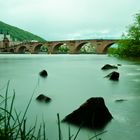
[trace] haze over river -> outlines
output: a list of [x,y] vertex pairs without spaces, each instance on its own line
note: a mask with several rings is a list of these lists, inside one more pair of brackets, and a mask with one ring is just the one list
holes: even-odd
[[[58,140],[57,113],[59,113],[61,119],[76,109],[88,99],[91,97],[104,97],[106,105],[114,118],[110,123],[109,122],[104,130],[107,130],[107,132],[99,136],[103,140],[138,140],[140,137],[140,61],[132,61],[122,60],[104,55],[41,55],[32,55],[28,54],[24,55],[0,54],[0,93],[4,96],[6,85],[8,80],[10,80],[9,95],[10,97],[13,93],[14,88],[16,93],[15,105],[18,111],[24,111],[28,103],[31,96],[34,92],[33,98],[27,114],[27,120],[29,125],[35,123],[36,115],[38,118],[38,122],[42,121],[42,117],[46,124],[46,134],[49,140]],[[117,71],[120,73],[119,81],[111,81],[103,77],[108,74],[114,70],[101,71],[101,67],[105,64],[111,64],[115,65],[120,64],[123,66],[119,66]],[[95,135],[95,131],[82,128],[76,140],[87,140],[91,137]],[[34,99],[40,94],[44,94],[52,98],[51,102],[47,104],[43,103],[39,103]],[[68,125],[65,123],[61,123],[63,138],[64,140],[68,139]],[[48,78],[41,78],[38,73],[45,68],[48,72]],[[71,125],[71,133],[76,134],[78,127]],[[114,102],[118,99],[124,99],[127,101],[119,102]]]

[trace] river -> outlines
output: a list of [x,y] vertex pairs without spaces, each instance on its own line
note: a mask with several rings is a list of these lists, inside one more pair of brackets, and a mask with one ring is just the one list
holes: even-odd
[[[42,55],[35,55],[27,54],[23,55],[1,54],[0,57],[0,91],[3,96],[4,94],[8,79],[9,81],[10,79],[9,94],[10,97],[13,93],[13,88],[16,93],[15,104],[17,111],[24,111],[28,103],[31,96],[34,92],[33,98],[28,111],[27,116],[28,124],[34,124],[37,115],[38,122],[42,121],[42,117],[46,124],[46,134],[49,140],[58,140],[57,115],[55,114],[59,113],[61,119],[76,109],[82,104],[90,97],[103,97],[105,101],[106,105],[114,118],[110,123],[109,122],[104,130],[108,131],[98,137],[104,140],[138,140],[140,137],[140,108],[140,62],[136,61],[131,61],[123,60],[107,56],[108,55]],[[114,65],[121,64],[117,70],[120,74],[119,82],[111,81],[103,77],[105,76],[113,70],[103,71],[102,72],[101,67],[105,64],[112,64]],[[88,130],[83,127],[76,140],[87,140],[91,137],[95,135],[95,131]],[[39,103],[34,99],[41,93],[46,95],[52,98],[52,101],[48,104],[43,103]],[[64,140],[68,139],[68,125],[65,123],[61,123],[63,138]],[[38,73],[45,68],[48,72],[48,78],[41,78]],[[78,128],[74,126],[71,126],[71,133],[76,135]],[[121,102],[114,102],[118,99],[124,99],[127,101]]]

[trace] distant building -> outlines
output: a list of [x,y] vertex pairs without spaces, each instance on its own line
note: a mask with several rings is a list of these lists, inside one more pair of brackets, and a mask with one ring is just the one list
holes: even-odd
[[4,32],[0,31],[0,48],[3,48],[11,46],[10,45],[10,36],[7,31],[7,33],[2,33]]
[[4,33],[1,29],[0,34],[0,48],[2,48],[14,46],[19,44],[23,42],[18,41],[15,41],[13,40],[8,32]]

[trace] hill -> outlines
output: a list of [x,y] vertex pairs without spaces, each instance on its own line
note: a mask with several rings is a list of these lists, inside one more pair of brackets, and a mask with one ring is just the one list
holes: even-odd
[[0,32],[9,33],[12,39],[17,39],[19,41],[26,41],[24,40],[28,41],[33,40],[41,41],[41,42],[46,40],[42,38],[27,31],[21,29],[14,26],[12,26],[1,21],[0,22]]

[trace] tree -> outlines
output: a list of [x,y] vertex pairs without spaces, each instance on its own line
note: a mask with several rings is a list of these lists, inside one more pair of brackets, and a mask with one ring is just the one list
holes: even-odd
[[89,43],[85,43],[87,44],[84,44],[80,50],[80,53],[86,53],[84,54],[89,53],[93,54],[96,53],[96,49],[94,45],[93,47],[93,44]]
[[65,44],[61,45],[58,49],[59,53],[68,53],[69,51],[69,47]]
[[140,57],[140,13],[139,13],[135,15],[135,20],[133,24],[129,26],[128,25],[128,29],[126,33],[127,34],[123,34],[122,36],[122,38],[118,43],[118,48],[114,51],[110,51],[110,53],[116,54],[123,57]]

